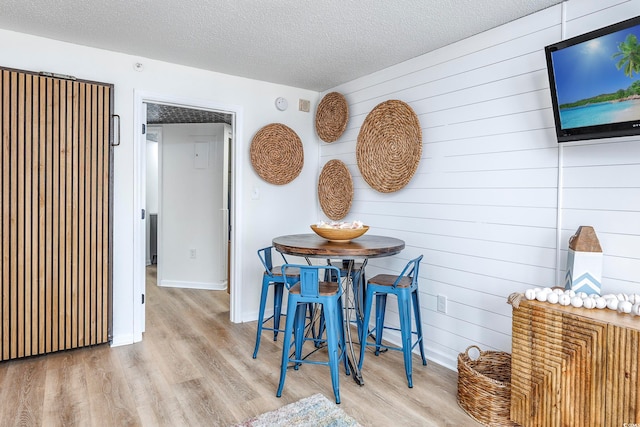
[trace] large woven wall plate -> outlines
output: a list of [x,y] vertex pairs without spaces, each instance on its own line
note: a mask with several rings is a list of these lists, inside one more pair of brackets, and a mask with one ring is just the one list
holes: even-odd
[[346,216],[350,210],[353,199],[353,183],[351,175],[347,167],[342,161],[333,159],[326,163],[323,168],[320,175],[318,185],[318,194],[320,205],[323,211],[328,218],[335,221],[340,220]]
[[417,116],[409,105],[399,100],[390,100],[379,104],[368,114],[360,130],[357,140],[356,150],[357,164],[363,178],[371,187],[380,192],[387,193],[396,191],[404,187],[411,179],[417,170],[422,154],[422,138],[421,127]]
[[304,161],[303,145],[295,131],[283,124],[275,123],[264,126],[256,133],[251,143],[250,152],[251,162],[254,169],[262,179],[272,184],[281,185],[289,183],[299,175],[302,169]]
[[321,139],[326,142],[334,142],[341,136],[346,128],[349,114],[347,102],[343,95],[337,92],[331,92],[324,96],[318,106],[316,113],[316,132]]

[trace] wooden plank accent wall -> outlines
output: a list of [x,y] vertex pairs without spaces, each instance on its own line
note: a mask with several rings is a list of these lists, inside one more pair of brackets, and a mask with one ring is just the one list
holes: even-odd
[[[594,226],[605,252],[603,264],[603,293],[636,293],[640,282],[640,185],[640,137],[615,138],[558,144],[556,140],[544,51],[546,45],[586,32],[638,15],[640,0],[571,0],[344,84],[326,90],[343,93],[349,105],[349,120],[343,136],[329,144],[318,139],[320,154],[319,171],[326,162],[337,158],[347,165],[354,181],[354,201],[346,220],[361,220],[372,227],[369,233],[395,236],[406,241],[406,249],[396,256],[369,261],[366,274],[397,273],[409,259],[423,253],[420,283],[423,327],[428,358],[455,370],[458,355],[473,343],[485,350],[511,351],[511,309],[505,302],[509,294],[536,287],[556,286],[565,275],[568,240],[581,224]],[[363,180],[356,161],[357,136],[367,115],[377,104],[393,98],[409,103],[420,119],[423,137],[422,159],[414,177],[404,189],[387,195],[375,191]],[[437,310],[437,295],[447,296],[447,314]],[[399,324],[394,307],[387,307],[387,321]],[[399,343],[399,333],[384,336]],[[315,218],[325,218],[318,206]]]
[[2,147],[0,151],[0,207],[1,225],[0,232],[0,279],[0,361],[109,342],[111,338],[111,262],[111,226],[110,201],[112,85],[55,78],[16,70],[0,69],[0,119],[2,123]]
[[619,426],[636,423],[640,418],[638,367],[640,360],[638,349],[640,326],[631,315],[619,314],[610,310],[598,310],[578,309],[534,301],[523,301],[519,308],[513,308],[513,331],[511,385],[511,419],[523,426]]

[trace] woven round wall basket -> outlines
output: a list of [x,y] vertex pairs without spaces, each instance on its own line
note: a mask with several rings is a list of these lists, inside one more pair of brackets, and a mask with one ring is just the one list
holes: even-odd
[[304,161],[303,145],[298,135],[291,128],[279,123],[274,123],[263,127],[256,133],[251,143],[250,152],[251,162],[255,171],[261,178],[270,183],[280,185],[289,183],[299,175],[302,169]]
[[348,120],[348,105],[343,95],[337,92],[331,92],[324,96],[318,106],[316,113],[316,132],[321,139],[326,142],[334,142],[341,136],[346,128]]
[[364,179],[371,187],[380,192],[387,193],[396,191],[404,187],[415,174],[422,155],[422,138],[421,127],[417,116],[409,105],[399,100],[390,100],[379,104],[368,114],[361,128],[357,139],[356,154],[358,167]]
[[353,184],[351,175],[347,167],[342,161],[333,159],[326,163],[323,168],[320,175],[318,185],[318,195],[321,207],[326,216],[330,219],[336,221],[340,220],[346,216],[350,210],[353,199]]

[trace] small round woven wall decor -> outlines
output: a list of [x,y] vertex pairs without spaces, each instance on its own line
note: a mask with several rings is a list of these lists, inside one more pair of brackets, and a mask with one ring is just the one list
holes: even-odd
[[317,107],[316,116],[316,132],[321,139],[326,142],[334,142],[341,136],[346,128],[349,114],[348,109],[348,105],[344,96],[337,92],[331,92],[324,96]]
[[421,127],[417,116],[409,105],[399,100],[390,100],[378,104],[367,116],[361,127],[357,140],[356,151],[357,165],[364,179],[371,187],[380,192],[387,193],[396,191],[404,187],[411,179],[415,173],[421,158],[422,150],[422,138]]
[[302,169],[304,161],[303,145],[295,131],[283,124],[275,123],[264,126],[258,131],[253,138],[250,148],[251,163],[254,169],[262,179],[272,184],[281,185],[289,183],[298,176]]
[[347,167],[342,161],[334,159],[326,163],[323,168],[320,175],[318,185],[318,196],[321,208],[327,217],[332,220],[336,221],[340,220],[346,216],[350,210],[353,199],[353,183],[351,175]]

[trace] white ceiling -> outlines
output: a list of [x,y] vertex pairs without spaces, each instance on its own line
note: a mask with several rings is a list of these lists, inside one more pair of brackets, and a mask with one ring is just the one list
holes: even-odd
[[0,28],[209,70],[317,91],[322,91],[420,55],[556,4],[563,0],[250,0],[0,0]]

